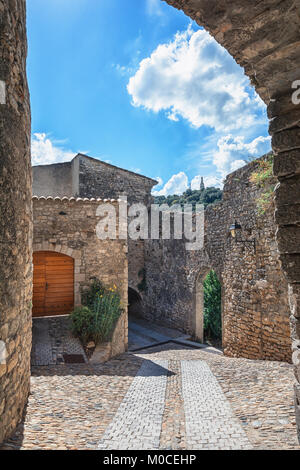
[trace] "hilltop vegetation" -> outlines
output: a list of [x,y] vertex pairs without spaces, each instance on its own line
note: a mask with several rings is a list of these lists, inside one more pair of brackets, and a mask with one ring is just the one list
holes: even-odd
[[183,205],[186,204],[193,204],[193,208],[197,204],[202,204],[206,207],[211,204],[214,204],[222,199],[222,191],[218,188],[213,187],[209,187],[202,190],[194,190],[188,189],[181,195],[157,196],[154,198],[156,204],[166,204],[170,206],[177,204]]

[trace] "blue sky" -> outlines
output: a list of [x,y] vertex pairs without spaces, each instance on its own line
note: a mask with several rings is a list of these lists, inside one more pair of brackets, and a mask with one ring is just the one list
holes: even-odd
[[45,164],[69,160],[79,152],[107,161],[115,165],[159,179],[161,185],[156,188],[157,194],[181,193],[190,184],[197,190],[202,175],[207,185],[220,185],[226,174],[238,168],[250,157],[257,157],[270,150],[265,107],[257,96],[240,68],[223,48],[204,31],[183,14],[159,0],[27,0],[28,40],[29,44],[28,73],[32,111],[32,152],[34,164]]

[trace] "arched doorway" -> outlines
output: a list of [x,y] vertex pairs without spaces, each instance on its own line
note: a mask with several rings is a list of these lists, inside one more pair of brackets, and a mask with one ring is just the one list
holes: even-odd
[[137,291],[132,288],[128,287],[128,317],[142,317],[143,310],[142,301],[141,297]]
[[33,308],[32,313],[33,317],[55,316],[69,314],[72,310],[74,306],[74,259],[61,253],[46,251],[41,251],[33,253]]
[[219,278],[214,270],[210,270],[203,281],[204,303],[204,341],[218,347],[222,347],[222,302],[221,298],[222,292],[221,284]]
[[204,291],[203,282],[205,278],[209,271],[209,268],[205,268],[201,270],[196,279],[195,285],[194,302],[194,333],[196,341],[204,342]]
[[195,287],[195,337],[199,342],[211,341],[221,346],[222,338],[222,313],[221,290],[221,284],[215,271],[209,268],[204,268],[198,275],[196,280]]

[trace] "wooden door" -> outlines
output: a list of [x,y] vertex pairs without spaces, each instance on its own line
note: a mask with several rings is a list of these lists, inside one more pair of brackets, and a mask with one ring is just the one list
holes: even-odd
[[33,256],[33,317],[63,315],[68,314],[73,310],[74,304],[74,260],[68,256],[54,252],[36,252]]

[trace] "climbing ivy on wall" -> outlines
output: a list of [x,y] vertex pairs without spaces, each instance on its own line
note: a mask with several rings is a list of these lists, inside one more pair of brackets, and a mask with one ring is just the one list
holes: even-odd
[[215,272],[211,270],[205,279],[203,284],[204,286],[204,334],[206,339],[222,339],[222,329],[221,306],[221,285]]

